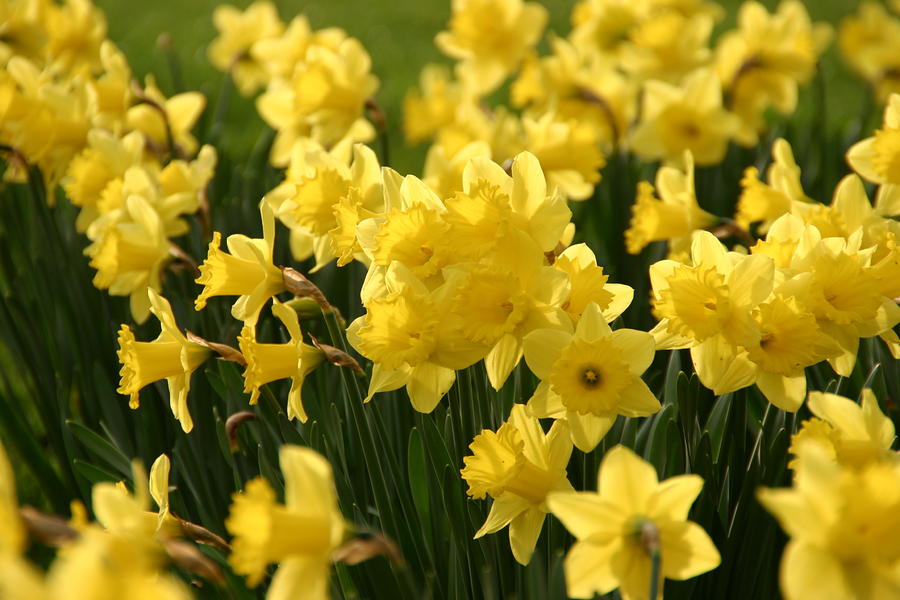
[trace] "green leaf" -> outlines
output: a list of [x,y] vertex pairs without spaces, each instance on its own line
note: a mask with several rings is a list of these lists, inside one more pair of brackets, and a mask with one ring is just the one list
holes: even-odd
[[99,459],[104,465],[113,469],[123,478],[131,479],[131,465],[129,459],[117,448],[110,442],[81,424],[71,420],[67,420],[66,425],[76,438],[85,448],[92,458]]
[[122,479],[101,468],[80,459],[74,459],[73,464],[75,471],[84,478],[92,485],[101,482],[117,482]]
[[415,508],[419,518],[422,532],[428,539],[429,545],[432,545],[431,532],[431,514],[427,481],[428,476],[425,453],[420,434],[417,428],[413,428],[410,433],[408,448],[408,456],[407,467],[409,482]]
[[720,396],[716,399],[709,417],[705,426],[705,430],[709,435],[713,463],[718,465],[726,434],[733,400],[733,393],[728,393]]

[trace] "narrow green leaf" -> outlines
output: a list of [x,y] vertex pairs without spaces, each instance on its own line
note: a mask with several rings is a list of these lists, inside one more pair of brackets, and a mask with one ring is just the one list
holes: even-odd
[[429,497],[427,481],[428,476],[424,448],[422,444],[421,435],[417,429],[413,428],[410,433],[408,447],[408,455],[407,468],[410,487],[416,511],[419,517],[422,532],[428,539],[429,545],[433,545],[431,538],[431,519]]
[[705,430],[709,435],[713,463],[718,464],[727,430],[733,399],[733,393],[728,393],[720,396],[716,399],[709,417],[705,426]]
[[80,459],[74,459],[73,464],[74,470],[88,481],[92,485],[101,482],[117,482],[122,479],[101,468]]
[[119,473],[123,478],[131,478],[131,465],[129,460],[118,448],[95,432],[81,424],[71,420],[67,420],[66,425],[75,437],[84,447],[91,456],[99,460]]

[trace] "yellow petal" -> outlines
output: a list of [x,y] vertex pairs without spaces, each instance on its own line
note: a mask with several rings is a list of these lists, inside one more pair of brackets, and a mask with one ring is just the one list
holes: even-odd
[[661,409],[660,403],[648,386],[639,378],[633,381],[629,386],[622,390],[617,405],[617,409],[618,413],[628,417],[643,417],[648,416],[657,412]]
[[484,535],[494,533],[506,526],[516,517],[531,507],[530,503],[516,494],[506,493],[501,495],[493,501],[491,508],[485,522],[479,530],[474,534],[474,539],[480,538]]
[[266,596],[267,600],[294,600],[298,599],[321,600],[328,598],[328,588],[330,563],[328,557],[311,557],[295,555],[287,558],[281,562],[273,578]]
[[510,544],[514,557],[519,564],[528,565],[541,531],[546,514],[537,507],[532,507],[513,519],[510,524],[509,535]]
[[807,385],[805,372],[792,376],[760,371],[757,377],[756,384],[768,401],[782,410],[789,412],[796,412],[802,404],[806,393]]
[[703,480],[699,475],[688,474],[670,478],[662,482],[651,502],[651,508],[647,511],[653,519],[660,520],[683,521],[687,519],[689,510],[699,494],[703,486]]
[[613,425],[617,417],[615,414],[599,416],[590,413],[580,414],[575,411],[568,411],[565,416],[569,426],[572,440],[576,447],[583,452],[592,452]]
[[548,494],[547,505],[551,513],[562,522],[569,532],[579,540],[589,540],[596,543],[605,543],[620,535],[623,522],[628,517],[628,513],[623,511],[617,506],[601,499],[599,494],[591,492],[557,492]]
[[541,380],[549,379],[553,364],[559,357],[562,350],[572,339],[572,335],[562,330],[552,329],[539,329],[531,332],[523,338],[523,348],[525,360],[530,370]]
[[622,546],[616,542],[601,544],[579,541],[574,544],[565,558],[564,564],[567,592],[568,596],[574,598],[593,598],[596,593],[603,595],[608,593],[618,587],[619,583],[611,568],[612,558]]
[[720,555],[712,541],[702,527],[690,521],[664,523],[660,527],[660,533],[662,549],[662,571],[665,577],[677,580],[688,579],[716,568],[721,562]]
[[655,468],[648,462],[642,459],[625,446],[617,445],[609,451],[604,457],[599,470],[598,481],[598,489],[601,497],[622,507],[632,514],[639,514],[646,510],[650,499],[658,484],[658,477]]
[[756,379],[756,367],[747,357],[746,352],[737,354],[736,349],[728,344],[721,335],[715,335],[697,346],[691,348],[691,356],[696,371],[703,385],[712,390],[718,395],[724,394],[753,384]]
[[455,380],[455,371],[441,367],[429,362],[424,362],[412,368],[406,389],[413,406],[418,412],[431,413],[453,384]]
[[522,345],[520,340],[511,334],[505,334],[495,345],[484,359],[485,365],[490,383],[495,390],[500,390],[510,373],[519,361],[522,355]]
[[855,597],[854,593],[850,590],[845,577],[843,566],[832,554],[811,545],[791,540],[786,546],[781,564],[779,577],[782,591],[787,600],[798,600],[813,598],[819,600],[844,600]]

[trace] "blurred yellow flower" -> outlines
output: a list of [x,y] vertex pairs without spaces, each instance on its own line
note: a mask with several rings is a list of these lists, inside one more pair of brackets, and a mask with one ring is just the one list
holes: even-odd
[[674,86],[661,81],[650,81],[645,84],[640,121],[631,133],[630,144],[635,153],[645,161],[663,160],[669,164],[681,166],[685,150],[690,150],[696,163],[705,166],[719,163],[724,157],[730,138],[736,133],[739,122],[736,117],[723,108],[721,83],[715,73],[709,69],[698,69],[685,79],[681,86]]
[[329,568],[332,553],[344,538],[346,526],[338,507],[331,466],[325,458],[309,448],[284,444],[279,451],[279,460],[285,483],[285,504],[278,504],[274,492],[266,480],[259,477],[247,483],[244,491],[235,494],[225,526],[233,537],[229,562],[237,573],[247,576],[247,584],[253,588],[261,582],[270,563],[280,563],[267,592],[269,598],[295,598],[324,599],[329,597]]
[[230,73],[240,93],[246,96],[251,95],[268,81],[268,73],[250,52],[251,47],[260,40],[281,36],[285,26],[279,19],[275,5],[271,2],[264,0],[256,0],[243,12],[230,5],[218,5],[213,12],[213,22],[220,35],[209,45],[207,54],[213,65],[221,71]]
[[685,580],[714,569],[720,564],[720,555],[704,529],[686,518],[703,485],[703,479],[693,474],[677,476],[660,483],[654,466],[623,446],[616,446],[605,454],[598,473],[598,492],[555,492],[548,495],[547,504],[550,510],[576,538],[564,561],[568,596],[576,598],[591,598],[597,593],[606,594],[617,588],[625,599],[648,599],[652,570],[652,555],[659,556],[659,595],[663,596],[663,579]]
[[460,61],[457,68],[458,76],[470,88],[480,95],[484,95],[496,89],[525,56],[526,52],[538,42],[548,19],[547,10],[538,3],[519,0],[453,0],[451,4],[452,10],[448,30],[440,32],[435,39],[436,46],[447,55]]
[[[864,388],[861,405],[850,399],[835,394],[819,392],[810,392],[807,404],[814,417],[804,422],[798,432],[792,436],[790,453],[797,454],[801,452],[800,448],[811,439],[821,443],[833,460],[844,467],[862,468],[871,463],[897,456],[890,449],[895,439],[895,430],[893,422],[881,410],[872,389]],[[794,466],[796,460],[789,463],[789,468]]]
[[804,4],[798,0],[782,0],[774,14],[770,14],[761,3],[754,1],[743,2],[738,13],[738,29],[723,34],[716,49],[716,69],[729,98],[729,109],[741,117],[741,127],[736,140],[747,146],[755,145],[763,123],[763,113],[770,105],[783,114],[791,114],[796,107],[799,84],[806,83],[814,74],[818,58],[827,46],[832,34],[831,27],[825,24],[812,24]]
[[846,158],[851,167],[862,177],[871,182],[881,184],[900,184],[900,94],[892,94],[885,109],[882,129],[876,130],[875,135],[854,144],[847,152]]
[[462,478],[468,483],[468,496],[479,499],[489,495],[494,499],[490,512],[485,522],[475,535],[475,539],[496,532],[509,525],[509,540],[514,557],[522,566],[529,563],[548,511],[545,502],[548,493],[573,490],[566,476],[566,467],[573,449],[565,422],[557,421],[545,435],[537,418],[527,414],[524,405],[514,404],[509,418],[496,432],[484,430],[474,438],[469,447],[473,454],[464,458],[465,467],[461,471]]
[[793,487],[780,489],[760,488],[756,494],[760,502],[775,517],[790,538],[781,559],[780,584],[782,593],[787,600],[803,600],[813,598],[849,599],[854,598],[893,598],[900,594],[900,526],[900,465],[897,461],[869,463],[858,469],[849,469],[836,462],[826,446],[813,439],[808,439],[794,449],[798,456],[795,462]]

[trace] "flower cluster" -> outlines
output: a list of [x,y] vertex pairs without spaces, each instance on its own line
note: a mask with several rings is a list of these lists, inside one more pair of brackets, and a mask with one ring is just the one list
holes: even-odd
[[[163,453],[153,464],[148,478],[139,460],[132,463],[134,492],[129,491],[123,483],[97,482],[92,489],[92,508],[98,522],[88,523],[84,506],[77,502],[72,504],[72,519],[67,523],[50,515],[19,509],[10,466],[4,451],[0,445],[0,511],[5,524],[0,542],[0,595],[11,600],[87,600],[150,597],[163,600],[187,600],[194,597],[187,585],[169,569],[174,566],[219,585],[225,581],[218,565],[199,550],[195,542],[227,552],[235,572],[247,576],[250,587],[259,585],[270,562],[284,563],[273,578],[268,597],[326,598],[332,553],[344,540],[348,528],[338,508],[331,467],[323,457],[308,448],[286,445],[280,451],[281,468],[285,479],[285,506],[276,503],[271,485],[261,477],[247,482],[244,491],[235,494],[225,526],[234,537],[230,545],[214,533],[171,513],[169,501],[170,459]],[[28,532],[42,542],[59,547],[58,554],[45,575],[29,563],[23,553]],[[147,510],[151,496],[159,511]]]
[[133,81],[128,61],[107,36],[104,16],[87,0],[70,0],[62,4],[28,0],[10,4],[0,50],[0,143],[7,155],[6,179],[24,181],[33,167],[43,175],[48,201],[53,202],[59,182],[70,202],[81,209],[75,227],[92,241],[86,252],[97,272],[93,285],[117,296],[129,296],[133,318],[140,323],[149,316],[148,288],[160,292],[162,267],[173,258],[169,239],[186,234],[190,226],[180,217],[200,211],[217,160],[214,148],[205,145],[197,154],[198,143],[190,133],[206,102],[202,94],[190,91],[166,99],[150,75],[143,87]]
[[368,142],[374,137],[375,130],[364,114],[366,104],[378,88],[378,80],[371,72],[371,58],[359,42],[337,27],[313,31],[305,15],[296,16],[288,25],[280,21],[273,2],[257,1],[243,12],[230,5],[219,5],[212,16],[219,34],[209,47],[207,54],[215,67],[230,74],[242,95],[251,95],[265,87],[256,104],[260,117],[277,132],[270,156],[273,165],[284,168],[289,163],[295,142],[306,137],[329,149],[339,143]]
[[[709,38],[722,10],[711,2],[584,0],[576,5],[572,15],[573,29],[566,38],[550,36],[551,55],[541,57],[533,50],[546,22],[545,10],[533,3],[516,0],[455,1],[448,29],[435,38],[439,49],[458,61],[453,75],[441,66],[429,65],[422,71],[420,89],[407,95],[405,127],[410,143],[433,138],[424,169],[425,179],[440,180],[446,192],[459,188],[460,166],[471,156],[486,156],[501,165],[525,149],[538,157],[548,182],[573,201],[589,198],[605,163],[603,154],[625,146],[645,161],[661,160],[681,168],[685,149],[690,151],[698,165],[721,163],[730,140],[749,147],[756,143],[769,108],[786,115],[794,111],[799,86],[809,81],[831,34],[828,25],[813,25],[803,5],[795,0],[785,0],[772,15],[758,2],[743,3],[736,29],[723,34],[713,49]],[[503,106],[490,109],[483,99],[513,74],[509,99],[520,115]]]
[[370,268],[361,295],[367,313],[353,322],[347,331],[352,346],[375,363],[368,395],[405,386],[415,409],[430,413],[455,380],[454,372],[484,359],[490,383],[498,390],[525,353],[527,336],[544,328],[568,335],[585,314],[593,331],[594,321],[611,322],[629,305],[634,292],[627,286],[610,284],[590,249],[581,244],[567,247],[572,237],[571,214],[558,190],[548,186],[536,157],[523,152],[510,164],[511,175],[487,158],[472,158],[463,169],[463,189],[443,198],[415,176],[402,177],[387,168],[383,175],[384,212],[365,218],[356,226],[356,240]]

